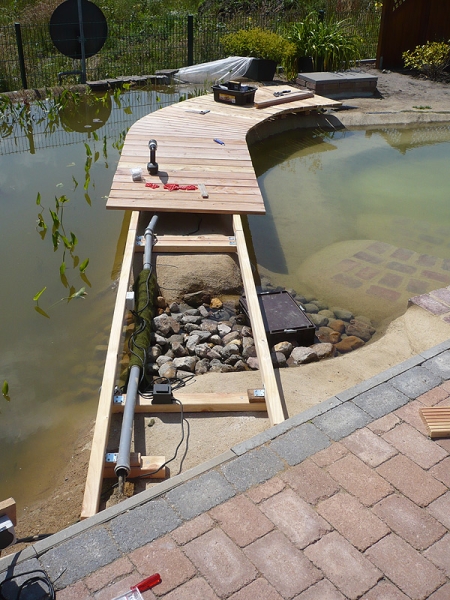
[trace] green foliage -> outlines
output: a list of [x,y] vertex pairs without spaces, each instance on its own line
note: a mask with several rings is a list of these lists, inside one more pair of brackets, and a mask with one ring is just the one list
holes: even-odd
[[295,57],[296,51],[295,45],[276,33],[259,28],[254,28],[246,30],[242,29],[234,33],[230,33],[223,36],[220,41],[224,50],[228,55],[250,57],[272,60],[278,64],[282,64],[286,71],[292,71],[293,61]]
[[424,74],[432,80],[436,80],[442,77],[444,71],[450,64],[450,43],[440,42],[427,42],[426,44],[417,46],[414,50],[404,52],[402,55],[405,67],[416,70]]
[[360,48],[361,40],[349,32],[347,20],[338,21],[332,18],[321,20],[318,13],[310,13],[303,21],[292,24],[288,30],[286,36],[296,47],[297,57],[311,57],[313,61],[313,67],[315,71],[335,71],[348,68],[353,65],[360,57]]

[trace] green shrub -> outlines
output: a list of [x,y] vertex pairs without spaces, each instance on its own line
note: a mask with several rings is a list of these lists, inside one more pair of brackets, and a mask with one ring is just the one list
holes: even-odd
[[286,36],[296,47],[297,57],[311,57],[313,61],[313,67],[315,71],[335,71],[351,67],[360,57],[360,45],[361,41],[348,31],[348,20],[337,21],[333,19],[322,21],[317,13],[310,13],[302,22],[294,23],[288,30]]
[[254,28],[246,30],[242,29],[234,33],[230,33],[225,35],[221,38],[220,42],[224,50],[228,55],[237,56],[251,57],[271,60],[282,65],[288,78],[292,77],[294,70],[294,61],[296,54],[296,50],[295,45],[276,33],[259,28]]
[[442,75],[444,71],[450,64],[450,44],[443,42],[427,42],[426,44],[417,46],[414,50],[404,52],[402,55],[405,67],[416,70],[424,74],[428,77],[433,80],[439,79]]

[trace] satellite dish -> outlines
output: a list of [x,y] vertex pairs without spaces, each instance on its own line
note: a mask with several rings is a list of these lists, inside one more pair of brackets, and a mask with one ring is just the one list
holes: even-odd
[[49,26],[51,39],[58,50],[63,54],[74,59],[83,59],[93,56],[101,50],[107,38],[107,24],[104,14],[98,6],[87,0],[66,0],[56,8],[51,17]]

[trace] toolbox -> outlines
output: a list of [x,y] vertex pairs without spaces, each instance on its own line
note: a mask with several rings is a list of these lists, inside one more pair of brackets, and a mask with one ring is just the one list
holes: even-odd
[[[270,347],[282,341],[296,342],[301,346],[309,346],[314,344],[315,334],[315,326],[287,291],[279,292],[258,292],[258,298],[261,312],[266,332],[268,343]],[[247,303],[245,296],[242,296],[239,301],[241,310],[249,321],[249,315]]]
[[254,98],[257,88],[255,87],[245,85],[241,85],[239,89],[234,89],[238,87],[235,82],[230,82],[232,86],[222,85],[216,85],[212,86],[215,101],[225,103],[239,105],[251,104],[254,102]]

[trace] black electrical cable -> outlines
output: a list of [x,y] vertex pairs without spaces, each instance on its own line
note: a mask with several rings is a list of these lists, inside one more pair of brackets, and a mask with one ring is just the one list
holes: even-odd
[[46,597],[51,600],[55,600],[56,596],[53,584],[45,571],[40,569],[34,569],[34,570],[17,573],[5,578],[0,584],[0,600],[10,600],[12,595],[8,594],[8,598],[3,595],[2,590],[4,585],[9,582],[20,577],[37,573],[42,573],[42,575],[34,575],[18,586],[17,594],[15,600],[20,600],[22,593],[26,588],[38,583],[43,583],[47,588]]

